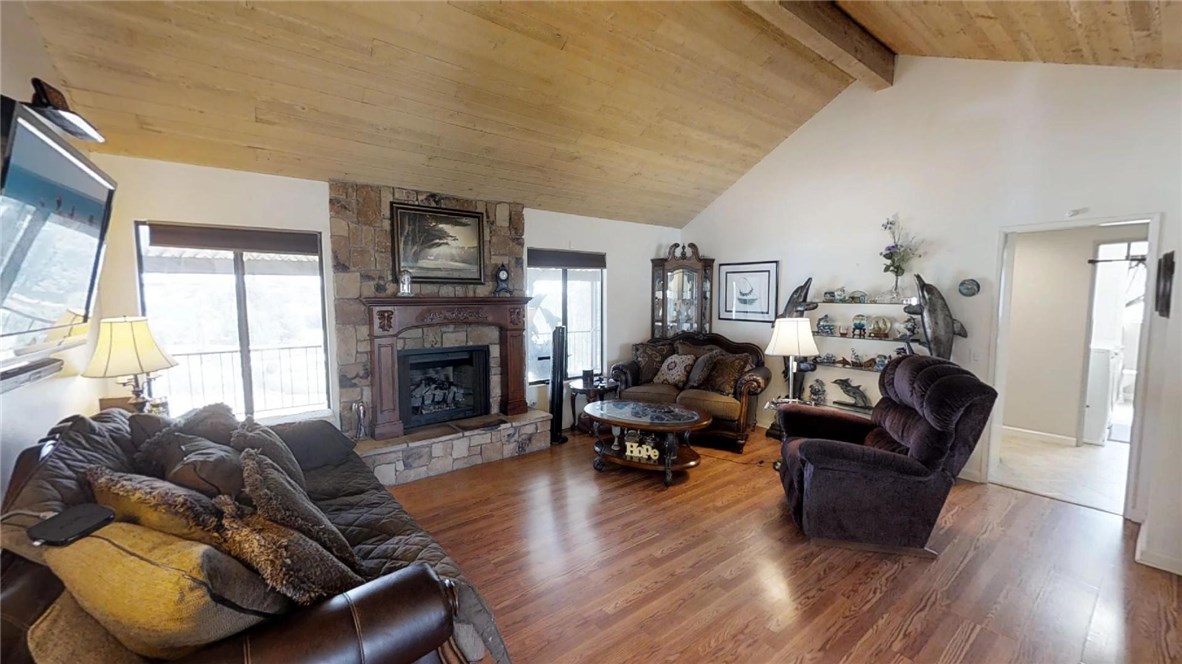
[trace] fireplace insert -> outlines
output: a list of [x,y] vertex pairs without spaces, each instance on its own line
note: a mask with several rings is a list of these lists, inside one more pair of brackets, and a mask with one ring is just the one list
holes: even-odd
[[406,349],[398,351],[398,400],[405,431],[453,420],[489,414],[489,350],[487,346],[465,346],[461,347],[419,349]]

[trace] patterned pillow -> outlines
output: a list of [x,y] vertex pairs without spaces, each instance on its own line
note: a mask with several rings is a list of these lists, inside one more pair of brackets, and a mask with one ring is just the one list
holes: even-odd
[[688,354],[675,354],[665,360],[653,381],[654,383],[672,385],[681,389],[685,384],[696,361],[695,356]]
[[738,380],[747,369],[751,362],[749,354],[733,354],[723,353],[715,362],[702,386],[705,389],[716,392],[725,396],[733,396],[735,387]]
[[641,343],[633,345],[633,358],[639,366],[639,383],[644,384],[652,382],[666,359],[675,352],[672,343]]
[[720,350],[715,350],[698,357],[687,379],[686,388],[696,388],[701,386],[707,379],[717,359],[725,353]]
[[683,341],[678,341],[675,346],[677,354],[689,354],[699,358],[712,352],[723,350],[715,345],[703,345],[695,344]]

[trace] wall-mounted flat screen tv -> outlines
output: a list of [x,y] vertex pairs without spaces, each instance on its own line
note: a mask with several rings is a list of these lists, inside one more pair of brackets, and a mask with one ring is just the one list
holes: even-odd
[[63,336],[62,329],[76,328],[90,317],[116,183],[64,139],[61,134],[33,110],[6,97],[2,99],[3,170],[0,174],[0,365]]

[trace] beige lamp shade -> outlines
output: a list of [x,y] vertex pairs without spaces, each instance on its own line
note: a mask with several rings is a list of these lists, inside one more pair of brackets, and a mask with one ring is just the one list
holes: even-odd
[[119,317],[102,319],[99,323],[99,334],[92,359],[82,375],[94,378],[129,376],[144,374],[169,368],[177,365],[176,361],[158,345],[149,328],[147,319],[143,317]]
[[775,321],[772,338],[765,351],[765,355],[778,356],[811,356],[819,353],[812,332],[810,319],[803,318],[780,318]]

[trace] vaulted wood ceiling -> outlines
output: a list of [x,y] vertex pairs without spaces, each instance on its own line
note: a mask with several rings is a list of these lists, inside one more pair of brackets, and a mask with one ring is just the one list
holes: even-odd
[[840,7],[897,54],[976,59],[1172,69],[1182,69],[1182,2],[1075,0],[1068,2],[1035,1],[958,1],[940,2],[837,0]]
[[[877,89],[889,85],[893,57],[875,38],[897,52],[920,55],[1181,68],[1179,2],[839,3],[866,31],[823,3],[812,3],[817,13],[782,4],[750,9],[737,2],[280,3],[30,2],[27,9],[38,23],[71,102],[109,137],[99,151],[323,180],[340,179],[390,184],[457,195],[518,202],[537,208],[674,226],[683,225],[858,77]],[[878,48],[878,61],[864,56]]]
[[74,105],[110,138],[100,151],[310,178],[379,182],[458,195],[519,202],[537,208],[676,226],[683,225],[849,84],[851,78],[800,44],[785,37],[737,3],[290,3],[94,3],[28,3]]

